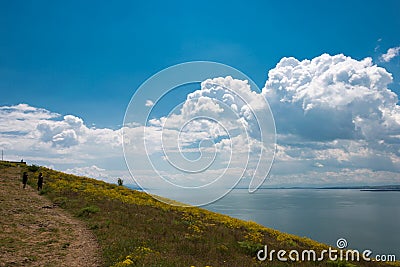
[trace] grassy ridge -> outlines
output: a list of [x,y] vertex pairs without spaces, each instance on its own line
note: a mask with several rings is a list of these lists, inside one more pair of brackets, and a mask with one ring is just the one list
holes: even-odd
[[[313,249],[319,251],[328,247],[324,244],[264,227],[253,222],[247,222],[198,208],[187,208],[171,206],[158,201],[145,193],[89,178],[76,176],[41,167],[39,168],[45,178],[45,184],[41,193],[58,205],[74,215],[81,218],[95,234],[102,249],[104,266],[290,266],[356,266],[384,266],[386,265],[369,262],[350,263],[325,261],[316,263],[310,262],[259,262],[256,258],[256,252],[266,244],[269,250]],[[39,170],[33,167],[25,167],[30,170],[29,177],[36,177]],[[30,178],[31,185],[35,186],[35,179]]]

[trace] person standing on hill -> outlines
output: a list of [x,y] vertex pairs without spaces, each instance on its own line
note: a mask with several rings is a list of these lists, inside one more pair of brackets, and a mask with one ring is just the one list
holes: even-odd
[[22,180],[23,184],[23,188],[25,189],[28,179],[28,177],[27,172],[24,172],[23,175]]
[[38,177],[37,186],[38,186],[37,189],[38,191],[42,190],[43,182],[43,176],[41,172],[40,172]]

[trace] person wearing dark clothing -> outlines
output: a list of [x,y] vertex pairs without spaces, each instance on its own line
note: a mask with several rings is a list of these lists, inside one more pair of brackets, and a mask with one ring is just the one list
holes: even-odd
[[23,188],[25,189],[28,179],[28,177],[27,172],[24,172],[23,175],[22,180],[23,184]]
[[43,178],[42,173],[39,173],[37,184],[38,187],[37,188],[38,191],[42,190],[43,182]]

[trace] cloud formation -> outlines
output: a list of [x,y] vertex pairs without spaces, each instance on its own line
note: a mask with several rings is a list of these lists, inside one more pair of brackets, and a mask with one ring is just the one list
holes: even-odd
[[[145,166],[142,161],[145,154],[160,159],[161,172],[165,171],[167,157],[181,163],[178,153],[182,152],[187,159],[196,160],[199,155],[213,157],[216,151],[229,151],[234,147],[233,158],[221,155],[215,168],[209,172],[217,175],[229,160],[232,164],[229,175],[242,175],[241,167],[249,152],[255,155],[260,152],[260,120],[266,120],[263,116],[255,117],[256,111],[266,109],[265,100],[269,103],[275,119],[278,135],[275,161],[270,178],[264,185],[290,185],[380,183],[400,183],[400,109],[397,95],[388,88],[394,78],[386,69],[375,65],[370,58],[357,60],[347,56],[324,54],[310,60],[299,60],[292,57],[282,58],[276,66],[268,72],[268,78],[261,93],[253,91],[248,82],[228,77],[211,78],[203,82],[199,89],[187,95],[186,100],[168,117],[151,118],[146,125],[133,125],[127,129],[89,128],[82,119],[73,115],[61,115],[45,109],[22,104],[0,107],[0,148],[6,151],[6,159],[19,160],[23,158],[38,164],[51,165],[60,170],[112,181],[118,176],[130,182],[124,163],[121,138],[123,130],[141,133],[146,130],[145,140],[125,139],[137,156],[137,164],[141,167]],[[398,48],[393,48],[381,59],[389,61],[400,52]],[[250,161],[244,177],[250,177],[258,161]],[[145,168],[138,170],[141,177],[151,179],[153,174]],[[192,176],[201,184],[209,182],[206,177]],[[169,176],[170,181],[182,179],[179,174]],[[148,147],[147,151],[137,143],[144,141]],[[164,149],[169,153],[162,155],[162,141],[166,142]],[[146,105],[154,105],[148,101]]]
[[387,140],[392,139],[393,134],[398,133],[400,129],[400,112],[397,95],[387,87],[392,81],[392,75],[382,68],[372,64],[371,58],[367,58],[360,61],[341,55],[332,56],[325,54],[310,60],[299,61],[294,58],[283,58],[274,69],[269,71],[268,79],[263,90],[263,94],[273,107],[278,128],[283,132],[295,134],[310,140],[358,139],[377,140],[383,139]]
[[153,101],[151,100],[146,100],[145,106],[148,107],[150,107],[154,105]]
[[384,69],[373,64],[369,57],[359,61],[343,55],[329,55],[325,54],[310,60],[300,61],[294,58],[283,58],[268,74],[268,78],[262,93],[268,100],[274,113],[277,127],[279,148],[274,169],[278,172],[287,173],[293,170],[306,172],[311,170],[321,172],[339,170],[343,168],[368,168],[375,171],[386,170],[396,172],[400,170],[399,160],[400,138],[400,108],[397,104],[398,100],[397,95],[387,87],[393,79],[391,74]]
[[[33,107],[26,104],[20,104],[12,106],[4,106],[0,107],[0,148],[5,150],[7,160],[19,160],[22,158],[31,162],[48,166],[53,166],[61,170],[70,170],[77,168],[75,174],[86,175],[85,167],[101,164],[108,166],[107,161],[115,161],[115,158],[123,159],[122,155],[121,130],[103,129],[91,128],[87,127],[81,118],[71,115],[62,116],[42,108]],[[108,177],[105,172],[104,178]]]
[[391,61],[394,57],[398,56],[400,52],[400,47],[392,47],[394,48],[389,48],[387,52],[380,57],[380,58],[383,62],[387,62]]
[[[150,119],[147,126],[137,125],[125,128],[125,152],[128,157],[127,162],[132,164],[134,172],[143,171],[154,168],[156,172],[149,176],[140,176],[141,183],[146,187],[146,183],[150,183],[151,178],[161,173],[165,174],[164,178],[172,183],[182,186],[205,186],[211,182],[216,187],[228,188],[236,183],[242,176],[255,178],[253,183],[260,184],[267,174],[274,153],[275,135],[275,130],[268,106],[264,98],[258,93],[252,91],[248,81],[242,81],[229,76],[209,79],[202,82],[199,89],[187,95],[186,100],[180,105],[175,108],[175,112],[163,117]],[[143,162],[143,151],[148,155],[152,164]],[[200,174],[197,170],[203,170]],[[264,163],[259,165],[260,160]],[[177,170],[181,170],[180,174]]]

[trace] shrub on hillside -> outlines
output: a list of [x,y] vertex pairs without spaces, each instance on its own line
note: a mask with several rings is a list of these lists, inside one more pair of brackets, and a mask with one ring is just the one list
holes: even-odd
[[36,165],[30,165],[29,167],[28,165],[28,170],[31,172],[37,172],[38,171],[40,167]]
[[94,205],[90,205],[92,206],[88,206],[81,209],[78,214],[79,217],[87,217],[91,215],[92,214],[96,213],[100,211],[99,207],[98,207]]

